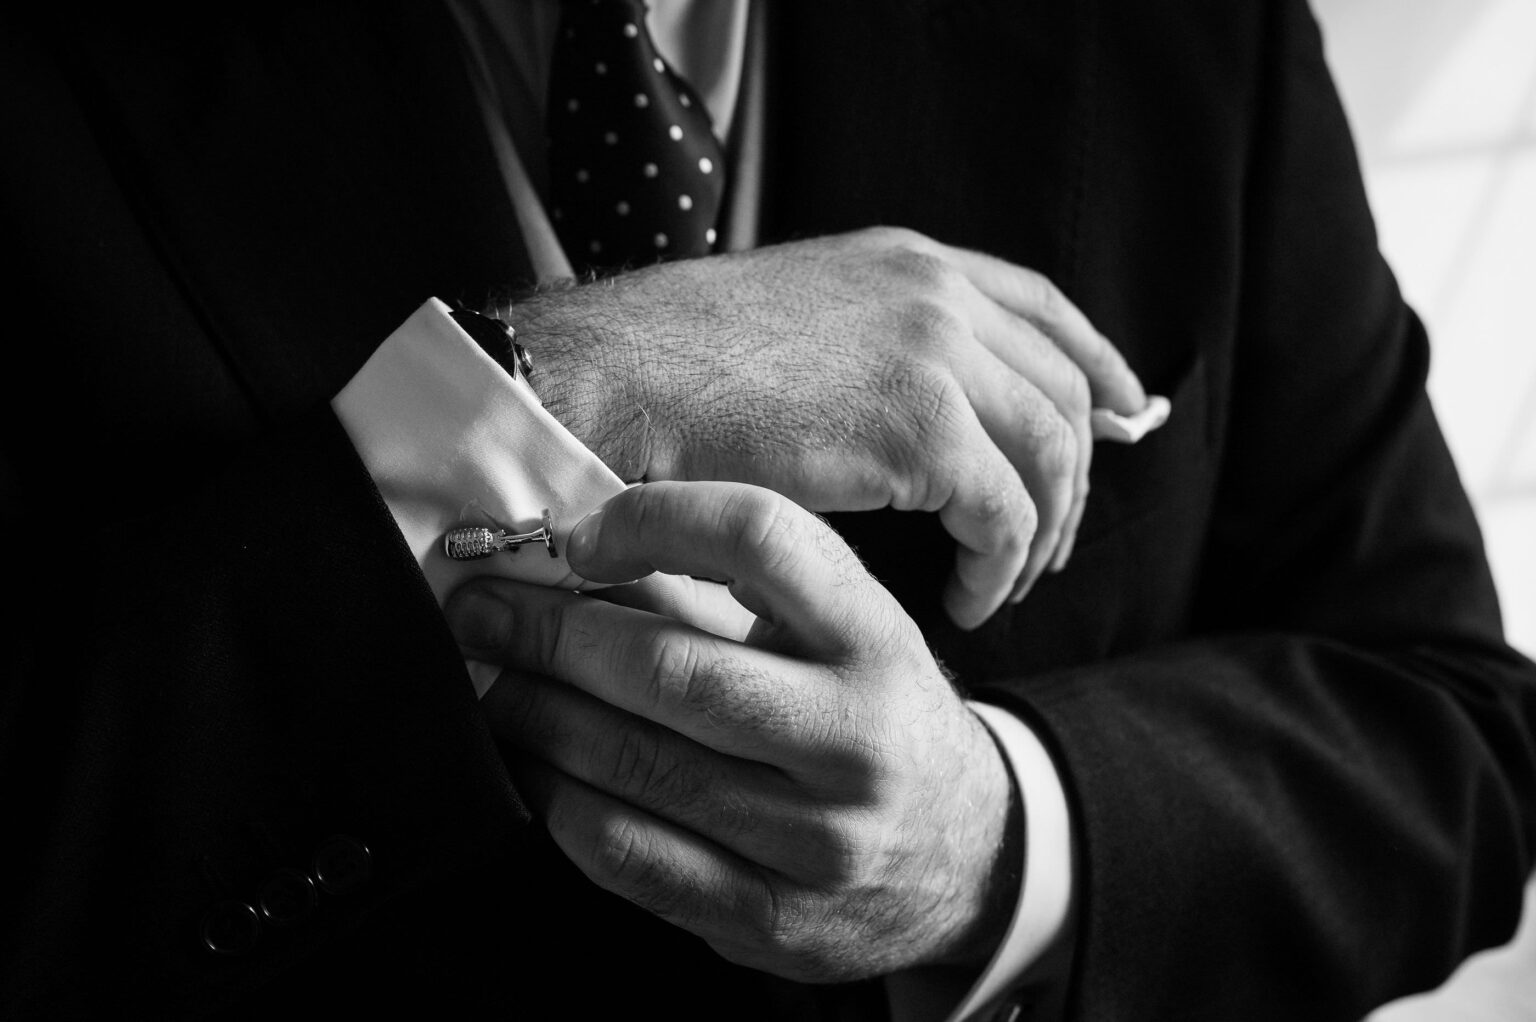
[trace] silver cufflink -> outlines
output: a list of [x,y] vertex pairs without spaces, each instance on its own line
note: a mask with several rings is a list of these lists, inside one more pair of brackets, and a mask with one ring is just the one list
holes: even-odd
[[542,516],[542,524],[539,529],[525,533],[510,533],[504,530],[481,527],[464,527],[451,530],[444,535],[443,552],[449,559],[461,561],[485,558],[499,552],[518,553],[522,545],[542,542],[552,559],[558,556],[550,510],[544,509]]

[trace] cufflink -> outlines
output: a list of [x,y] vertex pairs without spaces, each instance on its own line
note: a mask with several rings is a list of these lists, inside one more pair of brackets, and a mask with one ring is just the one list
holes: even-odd
[[558,556],[550,510],[544,509],[541,527],[531,532],[517,533],[483,527],[462,527],[451,530],[443,537],[443,553],[450,559],[460,561],[481,559],[500,552],[517,553],[522,545],[542,542],[552,559]]

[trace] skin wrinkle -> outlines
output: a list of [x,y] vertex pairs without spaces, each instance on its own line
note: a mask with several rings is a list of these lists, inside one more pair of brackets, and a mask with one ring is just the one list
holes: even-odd
[[955,446],[959,433],[960,410],[955,401],[964,400],[952,378],[944,377],[931,367],[896,361],[883,367],[878,383],[882,392],[891,395],[900,413],[885,424],[897,428],[881,431],[880,440],[885,447],[882,460],[891,465],[898,480],[915,479],[926,485],[925,489],[907,488],[898,491],[891,505],[898,510],[936,511],[952,497],[953,485],[941,486],[941,481],[931,474],[914,472],[911,461],[927,452],[948,450]]
[[[666,804],[685,809],[698,803],[699,787],[708,788],[707,781],[689,784],[676,763],[663,767],[663,754],[659,738],[648,721],[627,721],[617,733],[617,745],[612,754],[611,772],[632,787],[648,791],[655,789],[667,792]],[[591,746],[589,771],[596,776],[609,769],[605,759],[598,758],[606,751],[597,746]]]
[[693,709],[702,688],[714,689],[701,674],[701,664],[709,662],[699,649],[693,637],[682,632],[660,641],[651,633],[640,633],[632,636],[628,642],[613,646],[609,668],[610,673],[623,675],[629,664],[637,665],[643,675],[640,688],[648,702],[647,713],[666,713],[673,705],[685,710]]
[[656,877],[658,871],[652,858],[644,854],[640,846],[646,842],[645,831],[631,815],[619,814],[606,817],[600,833],[600,839],[592,848],[592,858],[599,872],[631,881],[634,901],[664,919],[675,913],[673,907],[679,900],[678,893],[666,898],[661,897],[662,892],[676,891],[676,886]]
[[802,557],[801,544],[806,538],[796,519],[784,514],[777,502],[766,501],[757,491],[741,491],[732,495],[720,509],[720,527],[731,521],[744,520],[750,523],[749,527],[735,531],[735,558],[740,563],[754,566],[760,574],[770,577],[790,577]]
[[711,787],[710,793],[714,801],[714,807],[710,815],[714,825],[722,830],[727,840],[742,838],[760,829],[762,821],[758,810],[736,785],[720,784]]

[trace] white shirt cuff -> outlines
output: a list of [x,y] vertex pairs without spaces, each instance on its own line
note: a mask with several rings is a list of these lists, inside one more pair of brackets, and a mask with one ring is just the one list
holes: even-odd
[[[563,554],[570,531],[584,515],[624,488],[623,482],[543,408],[532,388],[522,379],[515,380],[461,329],[442,302],[431,298],[385,341],[331,404],[375,482],[440,605],[459,584],[474,576],[491,574],[547,586],[576,589],[590,585],[570,571]],[[551,514],[559,556],[551,558],[540,544],[467,562],[449,559],[442,550],[442,537],[453,528],[475,525],[524,533],[538,528],[546,508]],[[483,695],[496,671],[471,666],[477,693]]]

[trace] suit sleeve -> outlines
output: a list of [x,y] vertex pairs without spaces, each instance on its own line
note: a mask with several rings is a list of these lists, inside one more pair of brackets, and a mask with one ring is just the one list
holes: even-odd
[[1078,829],[1080,914],[1070,1016],[1085,1019],[1355,1019],[1385,1001],[1439,984],[1471,952],[1507,941],[1516,925],[1536,827],[1536,671],[1506,645],[1477,526],[1425,393],[1428,341],[1379,254],[1346,123],[1325,65],[1318,30],[1302,2],[1272,4],[1245,205],[1240,327],[1228,408],[1229,433],[1198,585],[1198,625],[1186,640],[988,690],[1042,729],[1064,768]]

